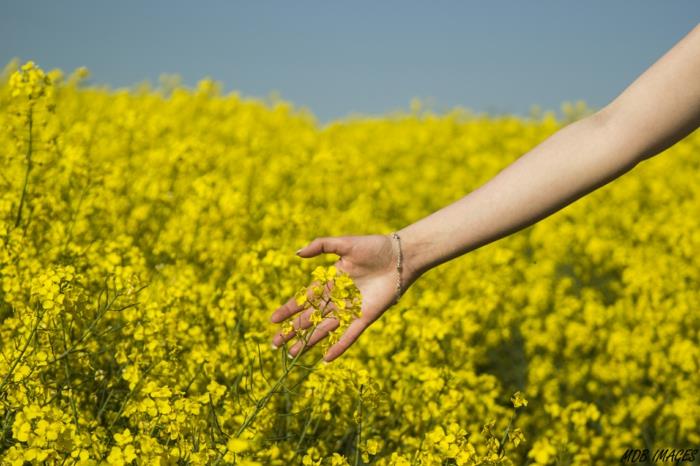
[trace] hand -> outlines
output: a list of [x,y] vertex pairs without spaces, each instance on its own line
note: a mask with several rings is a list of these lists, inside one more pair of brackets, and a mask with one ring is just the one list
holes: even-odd
[[[398,244],[388,235],[367,235],[317,238],[296,253],[301,257],[308,258],[324,253],[334,253],[341,257],[334,265],[337,269],[348,274],[352,279],[362,295],[361,316],[350,323],[345,332],[336,343],[329,348],[323,358],[327,363],[344,353],[370,324],[376,320],[394,303],[398,273],[396,267],[398,255]],[[278,347],[295,336],[297,330],[311,327],[309,317],[314,308],[307,309],[300,313],[302,307],[297,304],[293,296],[287,302],[272,313],[271,322],[279,323],[294,315],[299,314],[293,323],[294,330],[286,334],[279,332],[273,338],[273,345]],[[291,357],[315,344],[339,326],[339,322],[335,317],[323,319],[309,336],[306,347],[302,348],[303,342],[298,340],[289,351]],[[403,262],[402,283],[404,293],[419,275]],[[329,288],[325,287],[324,296],[328,295]],[[332,302],[328,306],[334,306]]]

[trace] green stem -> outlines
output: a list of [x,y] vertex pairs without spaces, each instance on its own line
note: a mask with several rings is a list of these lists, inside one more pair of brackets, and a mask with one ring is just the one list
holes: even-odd
[[355,461],[354,462],[355,466],[359,465],[360,449],[361,438],[362,418],[362,397],[363,385],[360,385],[360,393],[358,403],[358,409],[359,413],[358,432],[356,443]]
[[[291,371],[297,364],[298,360],[303,353],[300,349],[288,365],[282,375],[276,380],[274,384],[256,404],[254,412],[250,415],[239,428],[235,435],[236,438],[240,436],[245,430],[255,419],[259,413],[266,405],[269,400],[283,383]],[[303,341],[302,350],[308,342],[307,338],[311,332],[306,332],[303,337]],[[220,454],[219,459],[213,464],[218,464],[228,450],[225,448],[224,452]],[[322,355],[311,367],[315,367],[323,358]]]
[[[253,421],[258,414],[264,407],[272,396],[282,384],[296,364],[299,358],[303,354],[300,350],[291,361],[283,373],[275,382],[275,383],[256,404],[256,409],[244,422],[234,436],[239,437],[242,433]],[[306,345],[307,341],[306,337],[311,333],[307,332],[304,336],[304,346]],[[315,365],[323,358],[321,358],[313,364]]]
[[71,380],[71,374],[68,367],[68,359],[63,359],[64,367],[64,371],[69,389],[69,399],[72,410],[75,426],[78,433],[80,433],[80,427],[77,409],[74,397],[74,392]]
[[509,431],[516,414],[516,409],[513,409],[513,413],[512,414],[501,441],[501,443],[499,446],[498,455],[500,458],[502,451],[503,453],[505,442],[506,442]]
[[[302,353],[300,350],[289,364],[283,374],[277,379],[275,383],[257,403],[254,411],[244,422],[234,436],[238,438],[253,421],[282,383],[295,365]],[[215,466],[220,463],[221,459],[225,456],[228,451],[228,447],[225,447],[223,452],[219,452],[218,458],[214,463]],[[314,363],[314,366],[322,360],[322,356],[319,360]]]
[[[283,373],[275,382],[273,386],[265,393],[265,395],[256,402],[254,411],[246,419],[236,432],[235,437],[238,438],[253,421],[266,405],[269,400],[283,383],[293,368],[296,366],[299,359],[307,345],[308,339],[316,326],[308,328],[302,335],[302,339],[303,343],[300,349],[290,362],[285,368]],[[228,451],[226,446],[223,452],[219,452],[217,459],[213,465],[219,464]],[[323,313],[331,300],[329,299],[325,301],[322,311]],[[315,367],[323,358],[322,355],[311,367]],[[282,348],[286,352],[286,343]]]
[[28,347],[35,335],[45,312],[43,309],[39,314],[38,312],[37,321],[33,328],[24,345],[18,357],[13,362],[9,370],[3,379],[2,383],[0,383],[0,393],[2,393],[3,389],[8,382],[14,371],[17,365],[22,359]]
[[[313,401],[310,410],[301,435],[297,443],[292,461],[297,455],[300,451],[304,439],[309,426],[311,423],[313,416]],[[313,400],[313,389],[312,391],[311,400]]]

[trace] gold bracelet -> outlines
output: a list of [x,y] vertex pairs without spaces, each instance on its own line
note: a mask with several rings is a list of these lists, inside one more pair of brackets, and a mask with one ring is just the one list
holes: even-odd
[[401,241],[400,237],[397,232],[392,233],[392,237],[396,239],[398,244],[398,250],[399,250],[397,262],[397,269],[398,275],[396,289],[396,296],[394,302],[395,305],[399,300],[403,293],[401,274],[403,267],[403,257],[401,245]]

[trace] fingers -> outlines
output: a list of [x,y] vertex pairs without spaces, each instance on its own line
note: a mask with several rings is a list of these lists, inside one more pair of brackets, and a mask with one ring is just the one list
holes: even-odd
[[[278,323],[283,321],[305,308],[304,305],[298,305],[296,301],[296,296],[292,296],[288,301],[273,312],[270,319],[272,323]],[[312,289],[318,285],[318,281],[313,281],[307,288],[306,295],[308,300],[312,300],[316,298]],[[325,296],[327,291],[331,290],[331,284],[327,283],[324,289],[324,294],[321,296]]]
[[[298,305],[294,296],[272,313],[270,320],[274,323],[280,323],[292,316],[299,314],[292,322],[293,330],[285,334],[280,332],[273,337],[272,345],[277,348],[286,342],[295,337],[300,329],[306,329],[311,326],[310,317],[314,311],[314,307],[308,307],[308,304]],[[297,255],[304,258],[316,256],[323,253],[332,253],[342,256],[348,254],[352,248],[351,243],[347,237],[319,237],[297,251]],[[324,337],[332,330],[338,327],[339,323],[336,319],[323,319],[312,332],[307,342],[307,346],[311,346]],[[318,282],[313,282],[307,289],[307,300],[312,300],[316,297],[313,292],[313,288],[317,286]],[[333,282],[328,282],[324,288],[323,299],[328,299],[333,286]],[[336,307],[331,301],[324,308],[324,316]],[[294,356],[304,343],[299,340],[293,347],[294,352],[289,352]],[[335,265],[339,266],[339,260]]]
[[[369,324],[366,320],[359,318],[352,321],[337,343],[331,346],[323,357],[325,362],[330,362],[344,353],[359,337]],[[321,321],[311,333],[305,346],[302,340],[297,341],[288,352],[290,357],[295,357],[300,350],[304,351],[313,346],[319,341],[327,336],[329,332],[338,328],[339,322],[334,316]],[[303,312],[299,318],[295,318],[293,324],[295,329],[287,334],[277,333],[273,339],[273,343],[276,347],[280,347],[283,343],[292,339],[300,328],[305,329],[312,325],[308,319],[314,309],[312,308]],[[331,302],[326,308],[324,315],[330,312],[330,307],[335,305]]]
[[350,324],[342,336],[341,336],[339,341],[329,348],[323,358],[325,362],[330,362],[345,352],[357,339],[367,327],[369,325],[363,318],[358,318],[350,323]]
[[271,322],[276,323],[281,322],[292,316],[304,308],[296,303],[296,298],[292,297],[284,304],[273,312],[271,316]]
[[309,308],[303,312],[293,319],[293,330],[288,333],[278,332],[273,338],[273,346],[280,347],[284,343],[288,341],[296,336],[299,329],[303,329],[308,328],[309,324],[310,324],[309,319],[310,314],[313,312],[313,308]]
[[[274,346],[279,347],[284,343],[295,337],[297,334],[299,329],[304,329],[309,328],[312,324],[310,320],[311,314],[315,311],[315,307],[308,307],[296,317],[292,319],[293,330],[287,333],[279,332],[274,336],[272,342]],[[330,299],[327,292],[329,292],[332,287],[332,283],[327,283],[324,292],[320,306],[323,311],[322,316],[324,316],[337,309],[335,304]],[[294,305],[298,308],[296,312],[301,309],[294,301],[293,307]],[[311,295],[314,293],[310,290]]]
[[341,256],[350,253],[350,244],[346,237],[320,237],[313,240],[311,243],[297,251],[297,255],[301,257],[313,257],[323,253],[333,253]]
[[289,353],[293,358],[302,348],[305,350],[315,345],[319,341],[326,337],[330,331],[335,330],[339,325],[339,321],[333,317],[331,318],[327,318],[320,322],[316,328],[312,332],[305,346],[303,346],[303,341],[296,342],[289,351]]

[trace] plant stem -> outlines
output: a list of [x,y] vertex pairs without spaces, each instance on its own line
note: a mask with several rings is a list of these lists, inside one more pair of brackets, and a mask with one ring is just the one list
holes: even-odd
[[360,449],[361,438],[362,418],[362,393],[364,385],[360,385],[360,393],[358,403],[359,418],[358,427],[358,431],[356,443],[355,461],[354,462],[355,466],[359,465]]
[[503,452],[508,433],[509,433],[512,422],[514,420],[516,413],[516,409],[514,409],[512,414],[501,441],[501,444],[499,445],[498,456],[500,457],[502,452]]
[[[299,359],[307,345],[310,335],[317,326],[313,326],[303,333],[301,339],[303,343],[300,349],[285,368],[283,372],[271,388],[269,388],[265,395],[256,402],[254,411],[250,414],[236,432],[235,437],[238,438],[255,419],[265,406],[269,400],[283,383],[293,368],[296,366]],[[217,465],[226,454],[229,448],[224,448],[224,453],[220,452],[218,457],[214,464]],[[322,315],[331,300],[329,299],[323,303]],[[323,358],[322,355],[311,367],[315,367]],[[286,343],[283,348],[286,352]]]
[[[298,351],[283,373],[275,382],[274,384],[256,404],[256,409],[243,423],[235,435],[238,438],[246,428],[250,425],[257,415],[264,407],[272,396],[283,382],[291,371],[295,366],[299,358],[302,354],[302,351]],[[304,343],[304,347],[306,344],[306,336],[305,334]]]
[[14,360],[9,369],[7,373],[0,384],[0,392],[1,394],[5,386],[8,382],[13,373],[16,366],[20,362],[37,331],[45,312],[42,308],[42,310],[38,312],[37,320],[20,353],[18,357]]

